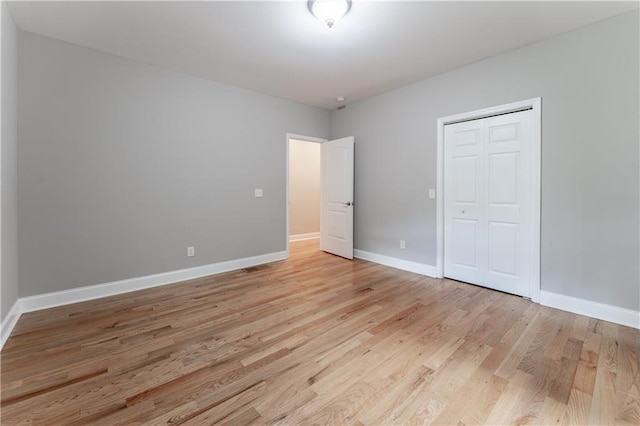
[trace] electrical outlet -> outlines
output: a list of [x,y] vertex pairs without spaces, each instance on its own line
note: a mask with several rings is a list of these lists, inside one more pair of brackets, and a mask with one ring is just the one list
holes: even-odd
[[263,189],[262,189],[259,188],[254,190],[254,195],[256,198],[263,197]]
[[194,257],[195,255],[195,248],[193,246],[189,246],[188,248],[187,246],[187,257]]
[[400,249],[405,249],[406,247],[406,245],[405,240],[400,240]]
[[428,197],[431,199],[435,199],[436,197],[436,193],[435,189],[429,189],[428,193]]

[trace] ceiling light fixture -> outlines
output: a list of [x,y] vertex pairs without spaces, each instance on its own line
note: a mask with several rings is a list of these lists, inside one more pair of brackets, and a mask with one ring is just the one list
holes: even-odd
[[308,0],[308,7],[311,13],[330,28],[334,26],[336,22],[346,15],[350,9],[352,2],[351,0]]

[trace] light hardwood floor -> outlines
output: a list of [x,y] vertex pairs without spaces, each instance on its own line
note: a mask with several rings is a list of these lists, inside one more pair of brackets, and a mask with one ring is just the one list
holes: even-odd
[[1,354],[1,424],[247,424],[335,424],[640,424],[639,330],[535,305],[521,298],[449,280],[432,279],[359,260],[349,261],[320,252],[316,241],[294,243],[290,260],[171,285],[23,315]]

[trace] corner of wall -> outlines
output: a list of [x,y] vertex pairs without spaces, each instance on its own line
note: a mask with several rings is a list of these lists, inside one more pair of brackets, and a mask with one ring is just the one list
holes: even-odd
[[0,72],[0,117],[0,173],[1,177],[0,218],[1,229],[0,248],[0,320],[3,326],[13,321],[11,315],[15,310],[19,294],[18,289],[17,244],[17,78],[17,44],[18,30],[9,11],[7,2],[2,0],[0,17],[2,25],[2,34],[0,52],[1,61]]
[[18,321],[22,313],[21,304],[20,298],[14,302],[12,307],[7,314],[0,323],[0,351],[2,350],[6,342],[10,336]]

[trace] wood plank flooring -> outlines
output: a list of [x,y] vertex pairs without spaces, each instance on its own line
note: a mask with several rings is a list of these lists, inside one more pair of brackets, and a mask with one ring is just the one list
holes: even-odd
[[195,424],[441,424],[458,425],[481,424],[640,424],[640,331],[544,307],[523,299],[455,281],[432,279],[363,261],[348,261],[319,251],[316,241],[293,243],[291,259],[244,270],[23,315],[1,354],[1,421],[3,425],[27,424]]

